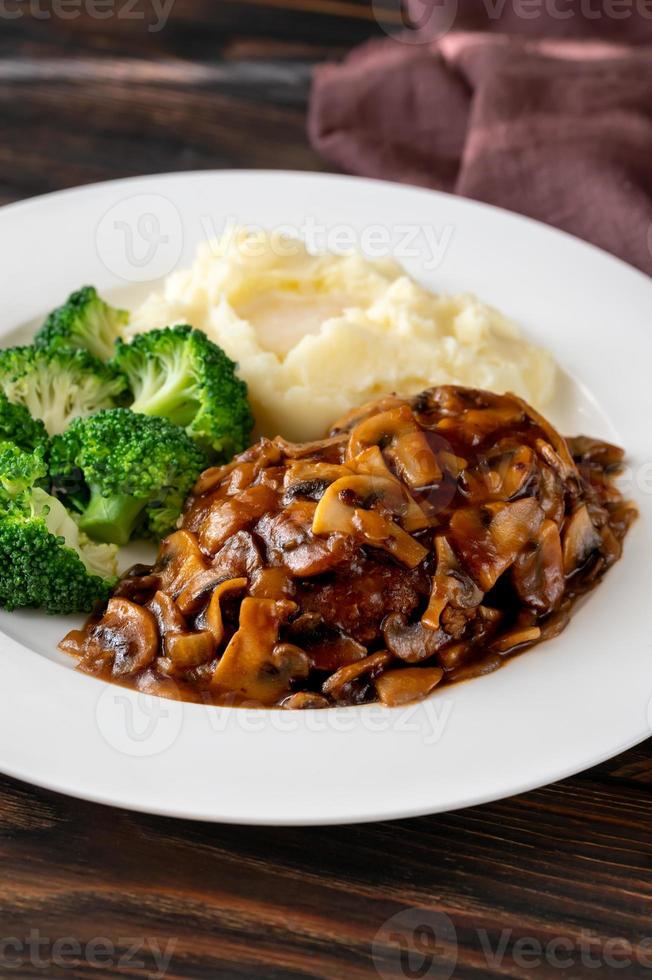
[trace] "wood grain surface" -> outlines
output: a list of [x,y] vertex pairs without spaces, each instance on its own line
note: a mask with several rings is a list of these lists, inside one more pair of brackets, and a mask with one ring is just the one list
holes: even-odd
[[[0,778],[0,978],[125,976],[183,978],[294,978],[511,977],[652,977],[652,750],[649,742],[591,771],[516,799],[441,816],[368,826],[282,830],[212,826],[137,815],[76,801]],[[73,19],[42,15],[55,4],[23,3],[21,17],[0,17],[0,199],[2,203],[85,182],[148,172],[233,166],[323,169],[305,137],[305,111],[313,65],[381,32],[368,0],[176,0],[164,30],[152,31],[152,5],[142,0],[131,9],[143,18],[118,16],[126,0],[116,0],[113,16],[101,21],[85,12]]]

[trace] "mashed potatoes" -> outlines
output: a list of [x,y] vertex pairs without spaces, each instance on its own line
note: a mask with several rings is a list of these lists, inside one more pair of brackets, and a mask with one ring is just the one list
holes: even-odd
[[300,242],[241,230],[200,247],[194,266],[169,276],[161,293],[152,294],[132,317],[131,334],[183,321],[203,330],[238,363],[238,374],[247,382],[259,433],[303,440],[321,437],[333,419],[361,403],[386,393],[411,394],[434,384],[455,383],[517,393],[541,409],[551,397],[555,379],[555,364],[548,353],[525,342],[515,324],[470,295],[449,296],[430,293],[408,277],[393,259],[370,261],[362,256],[310,255]]

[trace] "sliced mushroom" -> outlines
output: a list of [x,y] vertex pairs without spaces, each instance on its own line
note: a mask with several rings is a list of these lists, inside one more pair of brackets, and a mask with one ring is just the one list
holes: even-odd
[[273,489],[263,484],[258,484],[248,488],[236,496],[217,501],[209,508],[198,532],[199,545],[206,554],[215,555],[230,537],[239,531],[248,529],[253,523],[267,513],[274,510],[277,504],[277,496]]
[[280,674],[288,678],[288,682],[297,679],[305,679],[310,674],[311,662],[306,652],[296,645],[289,643],[278,643],[272,651],[272,661]]
[[600,551],[605,562],[606,567],[609,567],[621,557],[623,548],[622,543],[616,536],[608,524],[604,524],[606,525],[600,529],[601,543]]
[[180,633],[187,630],[187,623],[178,606],[172,598],[162,591],[157,591],[147,606],[156,619],[159,635],[163,638],[172,633]]
[[469,466],[469,462],[466,458],[459,456],[448,450],[441,448],[437,453],[438,460],[444,471],[450,475],[453,479],[457,480],[464,470]]
[[597,466],[601,469],[611,473],[617,472],[621,467],[624,456],[624,450],[612,444],[592,438],[583,436],[579,436],[565,440],[574,460],[582,464]]
[[518,596],[522,602],[541,613],[549,613],[558,605],[564,594],[565,584],[561,541],[557,526],[553,521],[545,520],[537,537],[515,560],[511,573],[514,586]]
[[451,644],[447,646],[438,653],[437,660],[447,672],[453,671],[466,663],[473,654],[473,646],[467,641],[459,641]]
[[294,461],[288,466],[285,472],[283,483],[286,494],[291,497],[298,496],[307,496],[313,499],[318,499],[329,484],[344,476],[350,475],[350,470],[343,465],[332,463],[302,459]]
[[514,562],[518,555],[529,542],[536,539],[544,519],[542,509],[534,498],[525,498],[509,503],[491,503],[479,508],[460,508],[451,517],[449,538],[457,554],[481,589],[486,593],[494,586],[498,579]]
[[296,710],[300,710],[321,709],[329,707],[330,703],[327,698],[315,692],[301,691],[293,694],[283,700],[280,706],[285,709]]
[[468,609],[478,606],[482,601],[484,595],[475,583],[462,569],[456,555],[445,536],[439,534],[435,539],[437,563],[435,574],[433,578],[431,594],[428,606],[420,621],[431,630],[439,630],[441,614],[449,603],[456,609]]
[[442,472],[436,457],[430,446],[426,435],[417,422],[408,405],[404,405],[373,415],[362,421],[352,430],[347,449],[347,460],[353,459],[371,446],[375,445],[380,447],[389,455],[405,481],[413,488],[430,486],[439,482],[442,477]]
[[292,678],[274,662],[273,654],[278,642],[279,628],[296,608],[295,603],[247,597],[243,600],[240,610],[239,628],[230,641],[212,676],[211,689],[215,695],[232,694],[241,699],[264,705],[274,705],[285,694],[289,693],[289,684]]
[[388,706],[393,707],[420,700],[426,697],[442,680],[444,673],[440,668],[414,667],[386,671],[375,680],[375,686],[379,697],[382,703]]
[[66,634],[63,639],[59,642],[58,647],[61,651],[75,657],[80,657],[85,651],[87,640],[87,634],[85,630],[73,629]]
[[424,425],[433,423],[431,416],[436,416],[435,421],[442,417],[449,416],[463,416],[468,410],[494,407],[498,407],[505,398],[512,398],[508,395],[500,396],[491,392],[454,385],[442,385],[422,392],[415,396],[411,401],[413,409]]
[[198,612],[207,602],[211,593],[224,578],[219,568],[209,568],[190,578],[186,585],[178,594],[176,600],[178,607],[184,615],[189,616]]
[[404,498],[405,510],[401,518],[401,524],[406,531],[411,532],[428,527],[432,522],[406,488],[389,469],[378,446],[372,446],[349,461],[348,468],[358,475],[367,475],[395,482]]
[[336,449],[345,443],[347,438],[345,434],[334,434],[326,439],[304,443],[290,443],[278,435],[274,440],[274,444],[280,451],[283,457],[291,459],[300,459],[325,453]]
[[[412,537],[387,515],[404,516],[407,508],[403,494],[393,480],[369,476],[350,476],[337,481],[328,488],[316,508],[312,528],[314,534],[321,535],[337,532],[358,538],[375,547],[386,550],[398,560],[410,567],[416,567],[427,554],[427,549]],[[381,506],[384,512],[368,509]]]
[[536,642],[541,637],[541,631],[538,626],[517,628],[504,634],[492,644],[492,649],[501,654],[505,654],[512,651],[517,648]]
[[453,683],[460,682],[487,675],[495,671],[501,667],[504,661],[503,655],[494,652],[483,655],[478,659],[458,667],[447,673],[447,681]]
[[540,465],[537,498],[546,518],[560,526],[563,520],[566,506],[565,501],[566,494],[564,483],[556,472],[546,465]]
[[579,491],[580,485],[579,474],[574,464],[570,470],[567,462],[559,454],[546,440],[540,438],[535,440],[535,447],[542,460],[554,471],[555,471],[563,482],[567,493],[571,492],[576,496]]
[[216,466],[205,469],[198,477],[192,491],[193,496],[200,496],[215,489],[228,474],[238,465],[236,460],[234,460],[223,466]]
[[542,621],[541,630],[541,640],[546,640],[551,639],[557,636],[565,629],[569,622],[572,603],[570,599],[565,599],[556,611]]
[[599,549],[602,541],[600,534],[592,522],[586,505],[580,505],[568,520],[563,531],[563,556],[564,572],[567,576],[572,574],[590,558],[591,554]]
[[132,675],[143,670],[153,662],[158,651],[159,641],[156,621],[152,613],[147,609],[123,598],[110,598],[106,610],[100,621],[92,628],[89,647],[96,646],[112,655],[111,673],[115,676]]
[[326,623],[318,613],[304,612],[288,625],[287,635],[307,653],[315,670],[327,672],[332,672],[343,666],[360,661],[366,657],[368,652],[366,647],[344,632]]
[[478,657],[482,651],[486,649],[490,641],[497,632],[504,619],[504,613],[497,609],[484,605],[480,605],[475,612],[473,618],[467,622],[466,636],[461,640],[446,646],[437,653],[437,660],[447,673],[457,670]]
[[469,502],[477,504],[496,499],[510,500],[522,492],[536,471],[536,456],[532,449],[524,444],[497,452],[482,460],[481,464],[475,471],[464,473],[465,496]]
[[321,641],[314,642],[307,646],[306,651],[311,659],[314,669],[322,671],[334,671],[344,666],[358,662],[367,656],[367,648],[349,636],[336,634],[324,637]]
[[538,427],[544,433],[546,440],[554,450],[557,457],[561,463],[561,470],[560,474],[564,480],[577,478],[578,474],[575,464],[566,441],[548,421],[530,405],[516,395],[509,396],[520,405],[525,413]]
[[283,567],[265,567],[257,570],[252,577],[249,592],[252,597],[275,599],[291,599],[295,591],[294,579]]
[[339,533],[329,534],[326,539],[316,536],[313,529],[317,505],[313,501],[297,500],[279,512],[267,514],[258,522],[255,529],[257,536],[264,544],[268,563],[280,566],[293,576],[304,578],[322,574],[334,568],[352,554],[353,549],[350,541]]
[[183,588],[188,580],[206,569],[207,565],[197,543],[196,537],[189,531],[182,529],[165,538],[160,547],[155,569],[158,579],[160,590],[174,596]]
[[163,646],[164,656],[157,659],[157,667],[162,673],[172,676],[183,676],[189,669],[212,660],[215,650],[215,642],[211,632],[205,630],[195,632],[173,633],[166,635]]
[[211,567],[218,572],[222,580],[244,577],[251,579],[257,571],[264,567],[263,557],[261,551],[252,534],[246,531],[240,531],[230,538],[215,556]]
[[405,400],[394,395],[390,395],[379,400],[375,399],[356,407],[336,420],[332,425],[330,431],[331,435],[338,435],[349,432],[357,425],[372,415],[376,415],[393,409],[407,406],[408,404]]
[[208,468],[199,477],[192,491],[192,502],[194,506],[198,498],[204,497],[219,487],[221,495],[231,495],[242,491],[252,484],[264,468],[276,465],[281,461],[282,455],[280,448],[274,442],[267,439],[262,439],[225,466]]
[[357,662],[343,667],[338,670],[327,679],[322,686],[322,691],[337,702],[342,701],[349,703],[364,699],[366,692],[366,684],[361,687],[356,695],[352,689],[361,681],[370,682],[391,662],[391,655],[385,651],[380,651]]
[[397,657],[408,663],[418,663],[431,657],[450,641],[450,637],[445,631],[429,629],[418,622],[408,624],[406,617],[399,613],[393,613],[385,618],[382,628],[383,636],[388,650]]
[[500,406],[495,406],[484,408],[467,410],[462,417],[463,424],[466,432],[472,436],[471,443],[476,443],[488,435],[518,424],[523,420],[524,413],[521,407],[505,398]]
[[242,591],[247,587],[247,578],[237,578],[221,582],[215,587],[208,605],[201,618],[201,626],[211,633],[215,645],[218,649],[224,640],[224,626],[222,610],[222,601],[225,596]]
[[191,686],[176,678],[159,673],[155,663],[153,667],[149,668],[135,676],[130,682],[136,690],[144,694],[170,700],[198,702],[202,700],[201,696]]
[[151,566],[139,563],[130,567],[115,587],[112,594],[117,597],[123,597],[140,604],[145,604],[159,587],[159,577],[152,570]]
[[236,459],[224,466],[208,468],[199,476],[193,488],[193,496],[197,497],[202,496],[212,491],[226,480],[234,476],[236,483],[240,489],[252,482],[254,475],[254,465],[250,463],[241,463]]
[[228,496],[233,496],[242,492],[246,489],[250,487],[260,472],[262,468],[260,463],[248,461],[241,463],[233,469],[229,475],[222,482],[222,489]]

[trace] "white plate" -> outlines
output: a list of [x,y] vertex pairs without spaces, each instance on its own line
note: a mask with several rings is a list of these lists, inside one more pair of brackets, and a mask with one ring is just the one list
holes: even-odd
[[[652,419],[652,283],[646,277],[594,248],[540,224],[483,205],[418,189],[344,177],[262,172],[216,172],[125,180],[52,195],[0,210],[2,340],[8,342],[75,288],[88,281],[119,299],[133,299],[147,291],[149,283],[192,259],[197,243],[222,228],[226,220],[302,230],[318,245],[351,246],[351,234],[369,250],[378,249],[384,234],[411,273],[436,290],[471,290],[520,321],[534,339],[549,347],[568,372],[551,415],[569,434],[582,431],[626,445],[632,470],[631,485],[642,515],[628,537],[624,556],[559,637],[515,659],[494,675],[443,690],[416,707],[392,710],[375,706],[294,713],[209,708],[148,698],[77,673],[55,644],[71,623],[30,612],[1,615],[0,767],[5,773],[65,793],[138,810],[208,820],[266,824],[319,824],[392,818],[458,808],[520,792],[582,770],[644,739],[650,732],[652,637],[649,615],[652,598],[652,475],[650,427]],[[432,259],[433,228],[442,250],[438,266]]]

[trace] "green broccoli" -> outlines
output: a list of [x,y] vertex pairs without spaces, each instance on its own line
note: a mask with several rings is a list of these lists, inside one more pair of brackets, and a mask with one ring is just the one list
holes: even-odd
[[137,335],[130,344],[119,341],[113,362],[116,368],[127,376],[134,398],[131,408],[134,412],[163,417],[184,428],[190,437],[215,461],[224,461],[247,447],[253,424],[253,420],[247,397],[247,385],[235,376],[235,364],[202,332],[184,324]]
[[134,534],[160,539],[173,529],[188,492],[205,463],[205,457],[184,431],[165,419],[149,417],[118,408],[74,420],[67,431],[53,439],[50,457],[50,469],[56,493],[80,513],[79,526],[89,537],[123,546]]
[[46,447],[48,443],[48,434],[41,420],[32,418],[29,412],[24,406],[10,402],[4,393],[0,390],[0,440],[9,440],[22,450],[29,452],[41,447]]
[[30,452],[22,450],[14,443],[3,439],[0,443],[0,487],[4,493],[0,492],[0,506],[8,500],[13,501],[19,494],[36,486],[45,486],[47,475],[47,466],[45,460],[45,448],[40,446]]
[[128,322],[129,316],[127,311],[111,307],[99,297],[94,287],[86,286],[71,295],[64,304],[50,314],[36,336],[34,341],[37,346],[53,350],[64,348],[82,348],[101,360],[109,360],[114,352],[115,342]]
[[127,389],[126,378],[84,350],[64,350],[54,351],[33,347],[15,347],[0,350],[0,389],[10,402],[24,406],[34,418],[42,420],[49,434],[53,435],[64,431],[73,418],[88,415],[100,409],[112,407],[124,401]]
[[47,471],[42,448],[27,454],[8,442],[0,444],[0,605],[9,610],[22,607],[40,607],[53,614],[65,614],[90,610],[96,600],[106,600],[117,578],[116,547],[108,545],[97,545],[85,536],[60,501],[50,495],[39,485],[45,481]]

